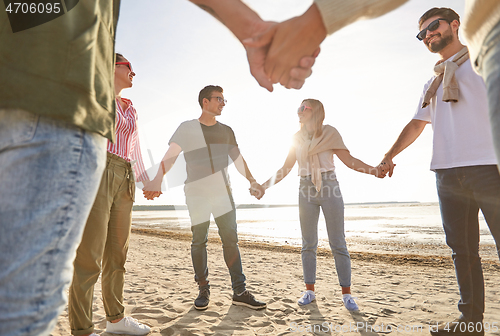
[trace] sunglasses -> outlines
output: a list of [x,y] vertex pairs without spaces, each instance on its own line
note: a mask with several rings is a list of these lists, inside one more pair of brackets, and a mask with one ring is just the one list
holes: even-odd
[[439,20],[440,21],[441,20],[445,21],[449,23],[448,20],[441,18],[440,18],[431,22],[427,27],[422,30],[417,34],[416,38],[421,41],[426,37],[427,33],[427,31],[434,31],[439,28],[440,24]]
[[115,65],[127,65],[127,66],[132,73],[133,71],[132,66],[130,62],[116,62]]
[[311,109],[313,108],[306,106],[302,105],[304,106],[299,107],[297,111],[297,113],[300,113],[305,111],[305,109],[309,109],[313,110]]

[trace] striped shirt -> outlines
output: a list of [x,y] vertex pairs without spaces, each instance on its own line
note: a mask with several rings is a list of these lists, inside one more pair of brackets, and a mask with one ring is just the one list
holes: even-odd
[[137,113],[130,100],[125,98],[120,98],[128,105],[124,111],[118,99],[116,101],[116,143],[113,143],[108,140],[107,151],[120,157],[131,163],[136,177],[136,181],[141,182],[139,181],[149,180],[142,158],[139,141],[138,126],[137,122],[138,118]]

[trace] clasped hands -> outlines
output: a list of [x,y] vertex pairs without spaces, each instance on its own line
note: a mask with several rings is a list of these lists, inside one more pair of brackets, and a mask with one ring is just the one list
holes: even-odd
[[151,181],[143,181],[144,185],[143,192],[144,197],[148,200],[152,200],[157,197],[158,197],[162,194],[161,190],[161,186],[162,180],[159,180],[155,178]]
[[278,82],[286,88],[300,89],[306,80],[312,73],[311,69],[320,51],[320,43],[326,38],[326,30],[316,5],[314,4],[304,14],[280,23],[261,21],[255,24],[252,36],[242,41],[246,49],[251,73],[260,85],[268,90],[273,91],[272,85]]
[[385,156],[381,162],[376,168],[378,172],[379,176],[376,177],[384,178],[387,174],[392,178],[394,167],[397,165],[393,163],[392,159],[386,156]]
[[257,200],[259,200],[264,196],[266,188],[255,181],[253,182],[252,182],[250,187],[249,190],[251,195],[257,198]]

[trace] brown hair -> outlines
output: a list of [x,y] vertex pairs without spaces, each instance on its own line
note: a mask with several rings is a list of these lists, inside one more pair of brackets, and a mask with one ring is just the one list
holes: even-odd
[[[324,106],[323,105],[319,100],[313,99],[306,99],[301,102],[303,103],[307,103],[312,109],[312,119],[314,127],[314,137],[319,137],[323,134],[322,133],[323,128],[322,127],[325,116]],[[301,124],[301,129],[305,129],[303,124]]]
[[215,91],[218,92],[223,93],[223,89],[219,86],[210,85],[205,87],[200,91],[198,99],[201,108],[202,107],[203,109],[203,99],[205,98],[210,99],[211,94]]
[[115,62],[119,62],[125,60],[125,57],[120,53],[115,53]]
[[[430,18],[436,16],[438,16],[444,19],[450,23],[455,20],[457,20],[460,25],[460,16],[453,10],[452,9],[444,7],[440,8],[435,7],[430,9],[421,16],[419,20],[419,30],[421,26],[423,22],[424,22]],[[457,32],[458,34],[458,29]]]

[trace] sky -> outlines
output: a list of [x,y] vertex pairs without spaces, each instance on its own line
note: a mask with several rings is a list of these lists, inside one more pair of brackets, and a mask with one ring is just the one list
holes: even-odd
[[[293,135],[300,127],[296,111],[303,99],[312,98],[320,100],[324,105],[326,114],[325,123],[336,127],[352,155],[368,164],[377,166],[414,114],[425,83],[431,78],[433,66],[439,58],[414,37],[418,32],[418,18],[431,7],[451,7],[462,17],[464,12],[464,0],[412,0],[390,13],[376,19],[359,21],[327,37],[323,43],[311,75],[301,90],[288,90],[276,84],[272,94],[260,87],[250,73],[244,48],[229,30],[210,15],[186,0],[152,0],[148,1],[122,0],[116,40],[116,49],[132,62],[136,74],[133,87],[122,92],[122,96],[132,100],[139,115],[139,133],[144,160],[147,167],[159,162],[168,148],[168,141],[181,122],[199,117],[202,112],[197,100],[199,91],[206,85],[220,85],[228,102],[218,120],[233,129],[242,154],[257,181],[262,184],[284,164]],[[382,202],[436,202],[435,175],[429,169],[432,152],[432,130],[430,124],[414,143],[395,158],[396,167],[392,178],[380,179],[348,169],[335,157],[336,172],[345,203]],[[296,204],[298,196],[297,164],[291,173],[282,181],[268,190],[260,202],[248,194],[249,183],[231,166],[229,171],[235,202],[239,204]],[[300,15],[311,5],[312,1],[296,0],[246,0],[246,4],[258,13],[264,20],[281,21]],[[140,189],[136,189],[136,205],[185,204],[183,186],[171,188],[155,201],[145,200]]]

